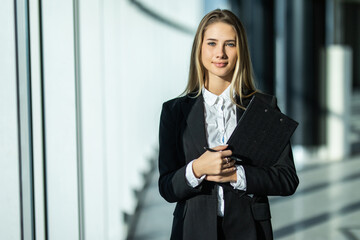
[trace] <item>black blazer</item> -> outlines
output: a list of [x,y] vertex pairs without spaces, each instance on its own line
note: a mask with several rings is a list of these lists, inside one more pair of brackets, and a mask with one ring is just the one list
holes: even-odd
[[[171,239],[217,240],[217,198],[216,183],[204,180],[198,187],[192,188],[187,184],[185,176],[186,165],[204,153],[204,146],[208,146],[205,133],[204,107],[202,95],[195,98],[188,95],[168,101],[163,104],[160,122],[159,145],[159,190],[162,197],[169,202],[177,202],[174,212]],[[294,193],[299,183],[294,164],[290,142],[285,148],[277,162],[271,166],[260,167],[244,165],[247,185],[246,192],[234,189],[229,183],[223,185],[225,206],[223,223],[226,239],[273,239],[270,217],[271,219],[269,204],[267,196],[272,195],[288,196]],[[257,96],[277,109],[276,98],[272,96],[256,92]],[[244,111],[237,107],[237,118],[239,119]],[[248,104],[250,99],[243,99],[244,106]],[[252,198],[247,194],[253,194]]]

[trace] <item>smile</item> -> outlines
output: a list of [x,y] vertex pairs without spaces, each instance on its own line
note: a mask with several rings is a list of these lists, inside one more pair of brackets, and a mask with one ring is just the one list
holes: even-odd
[[225,67],[228,63],[224,62],[219,63],[213,62],[213,64],[217,67],[221,68]]

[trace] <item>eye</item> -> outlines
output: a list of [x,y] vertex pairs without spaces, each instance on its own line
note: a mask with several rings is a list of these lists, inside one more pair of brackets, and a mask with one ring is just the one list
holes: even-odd
[[235,47],[235,44],[233,43],[227,43],[226,46],[233,47]]
[[214,42],[208,42],[207,44],[210,46],[215,46],[217,44]]

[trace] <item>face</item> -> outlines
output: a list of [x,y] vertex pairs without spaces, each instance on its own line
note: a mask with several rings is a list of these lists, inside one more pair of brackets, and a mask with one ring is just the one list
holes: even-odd
[[211,81],[212,78],[220,78],[227,81],[231,81],[237,59],[236,37],[236,33],[231,25],[220,22],[209,25],[204,34],[204,36],[201,51],[201,60],[204,67],[207,71],[208,80]]

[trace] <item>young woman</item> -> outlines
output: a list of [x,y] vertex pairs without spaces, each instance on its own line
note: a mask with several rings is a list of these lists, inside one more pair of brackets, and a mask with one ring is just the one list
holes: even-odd
[[298,186],[298,179],[294,165],[290,143],[286,147],[276,163],[270,166],[262,167],[247,165],[236,165],[230,158],[232,151],[227,149],[226,143],[236,126],[237,121],[246,108],[252,96],[256,95],[272,107],[277,108],[275,97],[258,92],[254,86],[251,62],[244,27],[238,18],[231,11],[218,9],[207,14],[199,24],[194,41],[191,56],[190,71],[185,96],[164,102],[160,121],[159,148],[159,188],[161,196],[169,202],[176,202],[172,230],[171,239],[201,240],[230,239],[273,239],[269,205],[267,195],[292,195]]

